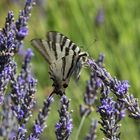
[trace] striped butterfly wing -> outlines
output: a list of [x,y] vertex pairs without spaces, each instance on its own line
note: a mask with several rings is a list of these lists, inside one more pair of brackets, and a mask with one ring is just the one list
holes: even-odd
[[50,77],[53,81],[53,83],[54,87],[58,90],[61,90],[62,94],[64,92],[66,87],[68,86],[70,78],[74,72],[75,70],[76,65],[79,60],[79,56],[78,55],[77,56],[74,52],[70,54],[61,58],[62,59],[59,59],[50,65],[49,73]]
[[62,46],[61,50],[63,51],[64,48],[67,47],[74,51],[74,52],[78,54],[79,52],[80,54],[80,48],[73,42],[67,37],[64,35],[58,32],[54,31],[49,31],[51,32],[48,32],[46,36],[47,40],[51,41],[52,42],[58,43]]
[[79,47],[69,39],[67,37],[60,33],[53,31],[51,31],[47,33],[47,40],[38,39],[34,39],[32,40],[32,44],[44,57],[49,64],[49,73],[50,77],[53,81],[53,86],[54,86],[56,91],[58,90],[62,90],[62,92],[63,92],[66,86],[67,85],[68,85],[71,75],[75,73],[76,75],[77,76],[78,76],[83,65],[86,61],[88,54],[85,52],[81,52]]
[[79,79],[80,75],[81,68],[83,67],[87,60],[88,55],[89,54],[85,52],[81,52],[80,48],[67,37],[60,33],[55,31],[52,31],[48,32],[46,36],[49,41],[55,42],[61,44],[62,47],[63,45],[63,48],[61,48],[62,50],[66,47],[67,47],[71,49],[77,54],[80,56],[80,60],[76,65],[76,67],[74,73],[75,76],[73,76],[77,79]]
[[81,56],[82,56],[81,59],[82,65],[85,61],[86,63],[87,56],[88,58],[88,53],[86,52],[81,52],[80,48],[73,42],[67,37],[60,33],[55,31],[52,31],[48,32],[46,36],[48,38],[46,39],[52,42],[59,43],[60,44],[62,48],[60,49],[62,50],[67,47],[72,50],[77,54]]
[[31,42],[32,46],[33,46],[39,51],[49,64],[50,64],[63,57],[67,55],[69,55],[69,48],[65,47],[65,48],[62,49],[64,50],[61,49],[63,46],[58,43],[53,42],[45,40],[39,39],[33,39]]

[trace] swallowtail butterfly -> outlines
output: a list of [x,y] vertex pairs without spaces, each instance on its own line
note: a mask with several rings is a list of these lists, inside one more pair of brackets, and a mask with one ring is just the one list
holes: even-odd
[[88,55],[86,52],[81,52],[80,48],[74,43],[72,41],[62,34],[58,32],[54,31],[51,31],[47,33],[45,41],[44,39],[33,39],[31,42],[31,43],[44,57],[48,63],[49,65],[49,73],[50,77],[53,81],[53,85],[54,89],[51,95],[54,93],[61,95],[65,94],[65,90],[68,86],[70,79],[71,76],[75,73],[79,74],[81,67],[86,63]]

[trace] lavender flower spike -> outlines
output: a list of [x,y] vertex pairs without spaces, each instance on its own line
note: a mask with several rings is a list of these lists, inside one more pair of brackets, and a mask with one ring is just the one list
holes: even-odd
[[105,136],[108,140],[119,140],[120,138],[120,126],[122,125],[118,124],[125,116],[125,112],[126,108],[125,109],[125,104],[121,102],[117,102],[113,101],[113,98],[109,97],[109,89],[103,85],[102,90],[101,97],[100,101],[101,99],[101,106],[99,106],[98,111],[99,112],[101,117],[101,121],[98,122],[100,123],[102,127],[101,129],[103,132]]
[[[89,115],[93,110],[93,106],[95,102],[96,98],[97,100],[97,95],[98,91],[102,84],[102,83],[99,77],[97,76],[96,71],[92,71],[90,77],[91,78],[87,81],[86,90],[86,91],[84,95],[84,103],[86,104],[80,105],[80,115],[82,116],[86,114],[87,115]],[[97,64],[101,67],[103,66],[104,56],[103,54],[100,54],[98,60],[97,59]]]
[[140,119],[140,109],[138,99],[134,98],[132,94],[129,94],[128,90],[129,86],[128,82],[126,81],[120,81],[115,78],[112,78],[110,74],[111,73],[108,73],[106,69],[101,67],[93,60],[89,59],[87,62],[87,63],[89,66],[91,70],[96,72],[98,78],[100,78],[102,82],[103,82],[106,87],[108,86],[113,93],[117,96],[118,100],[124,103],[125,103],[126,106],[129,112],[131,117],[136,119]]
[[52,96],[50,97],[49,97],[44,101],[44,105],[42,109],[42,110],[39,111],[38,118],[35,122],[33,128],[32,132],[28,138],[26,139],[29,140],[38,140],[40,136],[44,130],[46,126],[45,123],[48,117],[50,110],[50,106],[53,101],[54,101]]
[[97,13],[95,20],[96,25],[99,26],[104,22],[105,14],[105,12],[103,8],[100,8]]
[[56,123],[55,129],[56,127],[56,132],[55,130],[57,140],[68,140],[72,131],[73,126],[72,123],[71,115],[68,111],[69,107],[69,101],[64,94],[61,98],[61,107],[59,111],[59,113],[60,119],[58,123]]
[[26,0],[26,4],[25,5],[24,10],[21,10],[19,16],[18,20],[16,22],[16,38],[19,42],[25,38],[28,34],[28,28],[27,23],[31,14],[31,10],[33,5],[35,4],[35,0]]
[[2,121],[0,123],[0,136],[4,137],[2,138],[5,139],[9,139],[13,136],[12,135],[16,133],[17,129],[17,122],[13,113],[11,109],[11,99],[10,95],[7,95],[5,98],[5,99],[2,106],[2,112],[0,114],[1,119],[2,117]]
[[15,23],[14,19],[14,15],[12,11],[9,11],[7,17],[6,16],[5,27],[1,30],[0,31],[0,71],[1,71],[5,64],[9,63],[12,58],[18,51],[22,43],[22,41],[28,34],[28,28],[27,24],[30,16],[31,15],[31,11],[32,7],[34,4],[35,3],[34,0],[27,0],[25,5],[24,10],[21,10],[19,16],[18,20]]
[[12,110],[14,113],[16,117],[20,128],[18,131],[17,138],[19,138],[21,139],[25,137],[26,129],[25,130],[25,125],[27,122],[32,113],[32,110],[34,106],[35,102],[34,95],[36,91],[36,86],[37,80],[35,79],[34,78],[31,73],[30,64],[31,58],[33,54],[31,49],[28,49],[26,54],[24,62],[22,66],[22,69],[19,75],[16,78],[16,72],[14,73],[13,74],[11,78],[11,98],[13,103],[12,106]]
[[96,136],[97,138],[96,134],[98,123],[98,121],[96,120],[92,120],[92,121],[89,133],[86,137],[85,140],[96,140]]
[[14,41],[14,32],[15,34],[14,29],[14,15],[12,11],[9,11],[7,17],[6,16],[5,27],[1,30],[0,31],[0,73],[4,68],[5,64],[8,64],[11,60],[11,56],[15,55],[14,54],[14,50],[15,46]]
[[12,71],[14,67],[9,66],[11,65],[15,65],[13,60],[13,56],[17,53],[22,43],[22,41],[28,33],[28,28],[27,23],[30,16],[32,7],[34,3],[34,1],[32,0],[27,0],[25,5],[24,10],[21,11],[18,19],[15,23],[14,19],[14,15],[12,11],[9,11],[7,16],[6,18],[5,25],[2,30],[1,28],[0,31],[0,105],[3,101],[4,92],[9,82]]
[[10,61],[12,62],[8,62],[10,63],[5,65],[3,70],[1,71],[0,76],[0,104],[2,104],[3,103],[5,91],[9,82],[11,78],[12,72],[13,74],[16,68],[16,63],[14,61]]

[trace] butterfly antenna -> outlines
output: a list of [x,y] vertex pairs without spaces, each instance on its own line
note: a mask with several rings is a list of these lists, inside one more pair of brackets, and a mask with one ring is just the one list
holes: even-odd
[[78,45],[82,48],[85,48],[82,46],[86,46],[85,49],[87,49],[89,52],[89,50],[92,46],[94,44],[98,41],[96,38],[91,42],[87,44],[89,45]]
[[90,44],[89,42],[88,48],[91,48],[93,44],[95,44],[98,40],[95,38]]

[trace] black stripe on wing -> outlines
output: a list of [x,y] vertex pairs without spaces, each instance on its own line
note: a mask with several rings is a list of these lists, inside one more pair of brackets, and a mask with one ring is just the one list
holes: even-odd
[[55,42],[55,43],[59,43],[61,46],[61,51],[63,51],[64,47],[67,47],[71,49],[77,53],[80,53],[80,48],[72,41],[67,37],[60,33],[56,31],[52,31],[48,32],[46,36],[48,41]]
[[[48,61],[46,62],[49,62],[48,58],[49,60],[48,55],[46,51],[46,47],[43,45],[42,40],[43,39],[34,39],[32,40],[31,41],[31,45],[36,49],[38,50],[36,51],[39,51],[43,57]],[[49,44],[49,42],[47,46],[51,46]]]
[[57,44],[53,42],[49,42],[52,44],[52,47],[51,47],[54,53],[55,58],[57,61],[58,57],[57,49],[59,49],[57,46]]
[[76,65],[76,64],[78,57],[73,51],[73,55],[72,53],[67,55],[68,56],[65,56],[60,59],[56,61],[52,64],[50,66],[49,74],[52,80],[55,82],[57,81],[57,85],[59,80],[60,84],[62,83],[60,82],[67,80],[69,81],[70,77],[72,74]]
[[70,55],[65,56],[60,59],[56,61],[52,64],[51,63],[49,73],[51,78],[54,82],[54,85],[56,85],[55,81],[56,82],[58,83],[56,84],[61,84],[61,82],[67,80],[65,81],[69,81],[69,80],[72,74],[76,72],[77,74],[76,70],[77,72],[77,67],[79,63],[82,65],[80,60],[81,60],[82,57],[86,56],[86,52],[84,55],[84,53],[80,55],[77,55],[77,54],[73,52],[73,54],[68,54]]
[[71,58],[71,64],[66,64],[69,66],[69,70],[68,68],[67,71],[65,73],[65,78],[69,78],[73,73],[77,62],[77,57],[78,59],[77,55],[73,55]]
[[[67,78],[71,76],[73,73],[77,73],[77,77],[79,74],[80,70],[85,62],[87,61],[88,53],[84,52],[81,52],[81,53],[77,55],[78,54],[73,55],[71,61],[72,59],[71,64],[68,71],[67,72],[67,77],[66,75]],[[69,61],[68,59],[67,61]]]
[[60,46],[59,44],[55,44],[54,42],[50,42],[45,40],[39,39],[33,39],[31,42],[32,46],[37,49],[46,60],[49,64],[50,64],[57,60],[58,58],[57,50],[59,50]]
[[61,58],[70,54],[74,54],[72,53],[74,52],[67,47],[64,48],[63,51],[61,51],[62,45],[58,43],[53,42],[39,39],[33,39],[31,42],[32,46],[38,50],[41,54],[47,61],[49,64],[50,64]]

